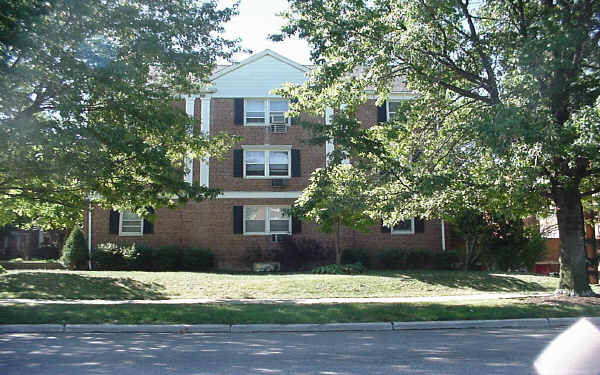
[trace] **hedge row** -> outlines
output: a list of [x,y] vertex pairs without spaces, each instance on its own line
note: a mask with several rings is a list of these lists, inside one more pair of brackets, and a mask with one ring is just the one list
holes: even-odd
[[191,271],[198,271],[207,270],[213,268],[215,264],[215,258],[213,253],[209,249],[201,248],[194,248],[171,246],[166,246],[155,248],[142,245],[120,245],[112,243],[99,244],[92,254],[92,261],[94,269],[99,270],[129,270],[152,271],[176,271],[180,270]]

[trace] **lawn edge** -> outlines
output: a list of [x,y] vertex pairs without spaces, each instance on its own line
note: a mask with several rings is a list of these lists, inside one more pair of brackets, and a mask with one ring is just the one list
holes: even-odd
[[586,319],[600,328],[600,317],[569,317],[565,318],[506,319],[482,320],[428,321],[424,322],[389,322],[353,323],[301,324],[237,324],[233,325],[219,324],[196,324],[192,325],[180,324],[43,324],[16,324],[0,325],[0,334],[29,333],[63,333],[67,334],[88,333],[175,333],[179,334],[202,333],[246,334],[259,333],[291,333],[314,332],[358,332],[424,330],[457,329],[545,328],[555,328],[569,326],[582,319]]

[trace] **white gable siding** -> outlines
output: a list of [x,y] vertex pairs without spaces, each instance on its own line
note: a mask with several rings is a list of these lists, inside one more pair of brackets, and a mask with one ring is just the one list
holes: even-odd
[[216,78],[213,82],[216,91],[211,97],[216,98],[253,97],[277,97],[269,93],[273,89],[281,87],[285,82],[302,83],[305,79],[305,73],[292,66],[269,55],[266,55],[258,60],[238,68],[220,77]]

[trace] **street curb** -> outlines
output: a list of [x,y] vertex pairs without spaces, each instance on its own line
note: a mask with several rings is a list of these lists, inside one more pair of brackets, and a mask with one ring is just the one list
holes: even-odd
[[267,332],[329,332],[352,331],[392,331],[392,323],[377,322],[375,323],[342,323],[320,324],[259,324],[237,325],[231,325],[231,333],[244,333]]
[[[457,329],[531,328],[553,328],[571,325],[583,318],[551,318],[529,319],[483,320],[408,322],[345,323],[319,324],[255,324],[241,325],[209,324],[187,325],[183,324],[161,325],[127,324],[29,324],[17,325],[0,325],[0,334],[17,333],[181,333],[226,333],[230,334],[261,333],[328,332],[360,332],[426,330]],[[584,317],[590,322],[600,328],[600,317]]]
[[65,333],[230,333],[230,325],[221,324],[223,325],[215,324],[187,325],[182,324],[166,325],[154,325],[132,324],[67,324],[65,327]]

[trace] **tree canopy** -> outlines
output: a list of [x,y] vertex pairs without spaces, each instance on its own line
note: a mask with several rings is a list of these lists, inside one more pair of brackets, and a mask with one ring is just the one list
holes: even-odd
[[364,187],[375,199],[371,214],[393,221],[393,216],[445,217],[465,208],[490,210],[514,217],[533,214],[551,205],[556,206],[562,245],[560,290],[573,294],[591,294],[586,275],[581,198],[600,192],[600,3],[592,0],[570,1],[534,1],[500,0],[471,2],[467,0],[344,0],[289,1],[292,9],[286,14],[288,23],[274,39],[297,35],[308,40],[316,67],[305,84],[285,86],[279,93],[298,100],[291,110],[322,114],[328,107],[351,113],[372,96],[380,106],[390,95],[392,82],[404,85],[414,98],[402,106],[397,117],[381,124],[350,123],[336,116],[330,126],[313,125],[314,135],[322,140],[332,138],[336,146],[351,155],[355,167],[363,170],[370,177],[364,180]]
[[233,138],[226,135],[207,136],[199,132],[199,126],[174,104],[177,94],[193,93],[205,82],[215,67],[217,58],[229,58],[237,49],[237,41],[222,38],[223,25],[236,13],[236,6],[220,9],[215,1],[153,0],[89,1],[60,0],[3,0],[0,21],[0,225],[18,218],[42,227],[69,227],[79,221],[90,197],[100,206],[146,213],[146,207],[173,206],[190,199],[199,200],[215,196],[216,190],[184,183],[185,157],[201,158],[222,155]]

